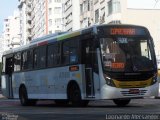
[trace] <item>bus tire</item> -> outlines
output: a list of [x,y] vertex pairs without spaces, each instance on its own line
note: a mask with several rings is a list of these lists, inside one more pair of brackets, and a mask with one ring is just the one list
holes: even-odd
[[89,101],[87,100],[82,100],[81,97],[81,93],[79,88],[77,84],[71,84],[73,85],[69,87],[68,95],[69,93],[68,97],[69,95],[69,100],[72,104],[73,107],[84,107],[88,105]]
[[23,86],[21,86],[19,92],[19,96],[21,105],[24,106],[31,106],[36,104],[36,100],[33,99],[33,100],[28,99],[27,91],[25,87]]
[[113,102],[119,107],[123,107],[127,105],[128,103],[129,105],[130,99],[114,99]]

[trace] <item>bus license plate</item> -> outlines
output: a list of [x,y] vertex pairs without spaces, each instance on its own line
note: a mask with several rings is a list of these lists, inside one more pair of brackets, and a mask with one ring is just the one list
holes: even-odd
[[139,94],[140,92],[140,90],[138,89],[130,89],[129,92],[131,94]]

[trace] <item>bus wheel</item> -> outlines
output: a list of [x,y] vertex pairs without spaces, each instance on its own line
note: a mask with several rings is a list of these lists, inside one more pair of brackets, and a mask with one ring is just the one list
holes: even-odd
[[67,100],[55,100],[53,101],[57,104],[56,105],[60,106],[64,106],[68,105],[69,101]]
[[130,99],[114,99],[113,101],[117,106],[122,107],[126,106],[128,103],[129,105]]
[[72,104],[73,107],[84,107],[88,105],[89,101],[87,100],[82,100],[81,97],[81,93],[79,88],[78,85],[74,84],[71,86],[70,85],[69,92],[69,99]]
[[36,100],[29,100],[28,97],[26,88],[23,86],[20,88],[19,95],[20,101],[22,106],[36,105],[34,104],[36,104]]

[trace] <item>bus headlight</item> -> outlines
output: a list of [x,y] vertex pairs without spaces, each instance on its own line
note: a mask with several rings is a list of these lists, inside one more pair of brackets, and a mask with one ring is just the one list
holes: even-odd
[[152,83],[150,84],[153,84],[157,82],[157,74],[155,74],[152,78]]
[[106,84],[110,86],[115,87],[115,85],[112,79],[113,78],[108,77],[110,76],[104,75],[106,82]]

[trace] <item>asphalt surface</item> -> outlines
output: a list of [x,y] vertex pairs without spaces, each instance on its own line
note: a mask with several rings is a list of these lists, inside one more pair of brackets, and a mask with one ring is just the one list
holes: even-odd
[[55,101],[39,101],[36,106],[21,106],[19,100],[11,100],[3,98],[1,98],[0,101],[0,111],[1,119],[4,120],[113,120],[115,119],[120,120],[124,120],[124,119],[128,120],[132,119],[133,120],[152,120],[151,118],[155,118],[153,120],[160,120],[160,99],[149,98],[143,99],[136,99],[131,101],[131,102],[128,106],[124,107],[117,107],[111,100],[95,101],[91,101],[87,107],[81,107],[75,108],[70,105],[66,106],[58,106],[53,102]]

